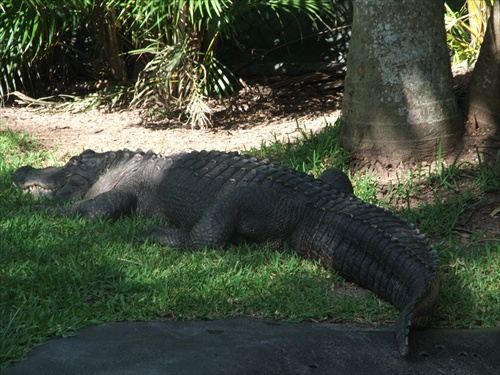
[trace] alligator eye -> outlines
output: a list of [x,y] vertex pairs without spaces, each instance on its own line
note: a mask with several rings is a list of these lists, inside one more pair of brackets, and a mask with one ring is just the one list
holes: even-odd
[[80,156],[75,156],[71,158],[70,158],[68,162],[69,165],[77,166],[81,164],[82,160]]

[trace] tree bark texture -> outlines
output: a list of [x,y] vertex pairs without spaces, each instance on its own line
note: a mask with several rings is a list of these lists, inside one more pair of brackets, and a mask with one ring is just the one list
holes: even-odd
[[467,111],[469,123],[473,130],[478,129],[500,131],[500,1],[496,0],[493,5],[487,28],[478,59],[475,66],[468,89],[468,95],[466,100],[467,106]]
[[107,7],[104,1],[94,3],[96,4],[88,11],[88,17],[91,30],[94,32],[97,39],[97,50],[100,59],[96,59],[96,61],[101,61],[105,66],[93,66],[94,70],[93,72],[95,76],[108,69],[113,79],[121,82],[126,80],[127,76],[127,71],[125,62],[121,54],[123,52],[120,40],[119,41],[118,30],[116,24],[116,13],[114,7]]
[[452,149],[459,141],[463,132],[463,124],[453,92],[451,72],[444,25],[444,10],[442,1],[430,0],[353,0],[354,14],[351,41],[348,57],[342,113],[341,141],[345,147],[364,157],[395,162],[414,158],[423,159],[433,157],[440,143],[443,152]]

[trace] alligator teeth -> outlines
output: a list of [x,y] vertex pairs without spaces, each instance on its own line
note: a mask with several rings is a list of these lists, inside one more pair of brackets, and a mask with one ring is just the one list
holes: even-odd
[[29,187],[22,190],[27,191],[29,192],[33,190],[41,191],[50,192],[57,190],[56,188],[46,188],[39,186],[29,186]]
[[[24,194],[34,194],[32,195],[39,194],[45,194],[52,193],[60,189],[62,187],[60,186],[59,186],[55,188],[48,188],[37,185],[29,185],[29,186],[21,188],[20,188],[22,192]],[[20,187],[16,186],[17,187],[19,188]]]

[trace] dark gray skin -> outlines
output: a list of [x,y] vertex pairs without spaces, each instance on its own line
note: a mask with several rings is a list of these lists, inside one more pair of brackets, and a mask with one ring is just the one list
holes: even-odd
[[164,157],[151,153],[123,151],[99,153],[87,151],[73,158],[63,167],[39,169],[24,167],[16,171],[12,178],[14,185],[31,194],[61,201],[75,200],[74,204],[46,209],[65,215],[80,215],[95,220],[99,218],[112,219],[137,211],[149,217],[156,217],[182,229],[154,227],[146,235],[149,240],[173,247],[194,250],[206,247],[218,247],[239,240],[268,243],[280,247],[286,244],[302,256],[320,260],[325,266],[336,270],[345,277],[375,292],[382,298],[394,304],[400,311],[396,324],[396,336],[400,353],[407,355],[409,329],[423,327],[429,324],[439,288],[437,256],[424,237],[412,225],[390,212],[359,200],[352,194],[352,184],[342,172],[332,169],[317,179],[298,171],[237,153],[203,152],[182,153]]

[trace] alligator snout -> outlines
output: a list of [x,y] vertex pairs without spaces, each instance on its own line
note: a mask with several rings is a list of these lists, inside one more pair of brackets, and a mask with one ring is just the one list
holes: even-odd
[[27,178],[29,175],[35,168],[32,167],[28,165],[20,168],[15,171],[13,175],[11,180],[14,186],[21,189],[25,186],[27,182]]
[[62,186],[62,183],[58,183],[58,181],[46,177],[58,168],[37,169],[30,166],[24,166],[16,170],[11,179],[13,186],[19,189],[24,193],[33,195],[36,198],[44,197],[53,198],[54,192]]

